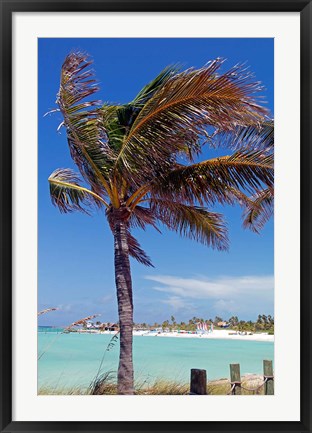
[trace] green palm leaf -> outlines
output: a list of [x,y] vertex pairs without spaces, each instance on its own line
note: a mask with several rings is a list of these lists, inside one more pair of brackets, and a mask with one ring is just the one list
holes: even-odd
[[145,104],[155,93],[160,87],[164,85],[173,74],[178,71],[176,66],[168,66],[153,80],[144,87],[138,94],[135,99],[127,104],[121,105],[104,104],[101,110],[103,115],[103,121],[105,129],[107,133],[110,144],[109,147],[119,152],[125,136],[129,131],[136,118]]
[[[106,131],[108,139],[110,149],[113,149],[116,153],[120,149],[126,132],[126,121],[124,121],[124,124],[120,123],[120,114],[123,110],[123,106],[116,105],[104,104],[101,109],[101,113],[103,121],[103,125]],[[113,165],[113,161],[110,161],[111,168]]]
[[80,211],[88,214],[87,208],[94,206],[101,207],[106,204],[104,200],[93,192],[79,185],[79,178],[71,169],[56,169],[50,176],[48,180],[50,185],[50,194],[53,205],[57,206],[62,213],[66,213],[74,211]]
[[173,76],[178,72],[179,68],[176,64],[171,66],[168,66],[162,70],[156,78],[146,85],[142,89],[131,103],[131,105],[136,107],[142,109],[146,102],[153,97],[156,92]]

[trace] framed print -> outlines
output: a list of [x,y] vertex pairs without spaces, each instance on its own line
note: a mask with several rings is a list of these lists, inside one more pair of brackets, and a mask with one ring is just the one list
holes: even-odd
[[311,403],[310,230],[311,1],[186,2],[85,2],[1,1],[2,44],[1,115],[1,235],[1,431],[157,431],[171,429],[185,431],[311,431],[310,410]]

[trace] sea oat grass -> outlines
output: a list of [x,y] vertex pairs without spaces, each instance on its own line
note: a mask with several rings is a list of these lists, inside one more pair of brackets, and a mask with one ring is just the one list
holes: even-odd
[[[39,388],[38,395],[117,395],[117,385],[113,377],[114,372],[107,372],[100,377],[87,388],[77,386],[67,387],[63,387],[43,386]],[[148,385],[143,381],[137,381],[135,385],[135,395],[188,395],[190,391],[190,384],[162,379],[157,379],[153,384]],[[263,379],[262,375],[247,375],[242,377],[242,395],[264,395]],[[228,395],[231,389],[230,381],[226,379],[209,381],[207,385],[207,395]],[[253,390],[256,389],[256,391],[249,391],[245,389]]]
[[136,394],[139,395],[189,395],[189,384],[178,383],[174,381],[160,380],[156,380],[154,384],[146,387],[136,388]]
[[41,386],[38,390],[38,395],[44,396],[45,395],[88,395],[89,393],[87,389],[78,386],[66,387],[67,386],[62,387],[58,387],[56,388],[52,386]]
[[108,371],[95,378],[95,379],[90,385],[88,389],[88,393],[91,395],[112,395],[117,394],[117,385],[113,377],[115,377],[115,372],[111,371]]

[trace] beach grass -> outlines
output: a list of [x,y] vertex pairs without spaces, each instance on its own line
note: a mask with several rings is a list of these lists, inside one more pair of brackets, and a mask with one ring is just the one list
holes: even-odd
[[[91,384],[89,388],[85,388],[76,386],[70,387],[61,387],[41,386],[38,391],[38,395],[117,395],[117,387],[116,383],[112,381],[109,374],[105,374],[104,377],[99,378],[96,383]],[[137,381],[135,385],[135,395],[189,395],[190,389],[189,383],[178,383],[180,382],[158,379],[152,384],[147,386],[145,382]],[[263,395],[264,391],[263,386],[259,387],[263,382],[263,376],[259,375],[247,375],[242,377],[242,395]],[[228,395],[231,388],[230,381],[227,379],[220,379],[207,382],[207,395]],[[253,390],[258,389],[255,391],[247,391],[247,389]]]

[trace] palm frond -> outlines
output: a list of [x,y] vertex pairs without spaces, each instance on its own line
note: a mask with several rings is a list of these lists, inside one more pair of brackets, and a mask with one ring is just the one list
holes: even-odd
[[125,136],[129,131],[136,118],[145,104],[155,93],[177,70],[177,66],[168,66],[153,80],[144,87],[132,101],[126,104],[120,105],[104,104],[101,110],[103,115],[103,123],[109,139],[109,147],[119,152]]
[[150,199],[150,206],[151,210],[160,221],[169,229],[177,232],[181,235],[197,241],[204,244],[220,250],[224,250],[228,249],[228,238],[227,229],[221,214],[209,211],[202,207],[194,206],[190,206],[168,200],[154,199]]
[[174,75],[148,100],[137,117],[124,141],[115,164],[116,168],[121,166],[129,177],[133,177],[139,182],[149,176],[163,170],[164,162],[169,160],[175,154],[189,150],[191,154],[198,151],[198,139],[206,133],[206,128],[210,125],[221,131],[232,131],[238,126],[243,126],[259,124],[263,121],[266,110],[257,104],[255,98],[250,95],[258,91],[260,87],[258,82],[253,82],[249,73],[240,66],[235,67],[223,75],[217,75],[223,60],[217,59],[201,69],[195,70],[191,69]]
[[169,198],[176,201],[180,201],[192,204],[197,202],[202,205],[205,203],[213,204],[217,202],[222,203],[231,203],[231,199],[229,193],[229,188],[242,189],[249,193],[254,194],[256,190],[261,189],[262,184],[273,187],[273,155],[268,155],[260,151],[238,151],[232,155],[211,159],[195,164],[187,166],[180,166],[161,178],[157,178],[153,181],[151,189],[153,193],[157,196]]
[[88,214],[87,208],[93,205],[100,207],[107,204],[103,199],[93,192],[79,185],[80,178],[70,169],[57,169],[49,176],[50,194],[52,203],[59,208],[60,212],[65,213],[76,211],[80,211]]
[[157,226],[157,221],[154,214],[152,213],[150,209],[139,205],[136,205],[134,209],[132,210],[131,215],[129,222],[131,228],[140,228],[144,230],[145,230],[146,226],[146,225],[150,225],[154,228],[159,232],[160,232],[159,228]]
[[129,251],[129,255],[142,264],[146,266],[154,267],[149,257],[141,247],[139,243],[128,230],[127,233],[127,239]]
[[42,310],[37,313],[37,317],[38,316],[45,314],[49,312],[58,310],[58,308],[48,308],[43,310]]
[[257,150],[261,150],[272,153],[274,145],[274,121],[269,119],[264,121],[261,125],[238,126],[232,131],[223,132],[217,133],[210,143],[215,147],[226,147],[235,150],[250,149]]
[[84,101],[84,99],[92,95],[99,89],[94,78],[93,70],[87,69],[92,63],[84,53],[70,53],[66,58],[62,66],[61,72],[60,87],[57,97],[57,103],[64,118],[64,123],[67,133],[68,142],[72,158],[78,167],[82,175],[96,193],[103,193],[107,184],[105,179],[107,162],[114,158],[113,152],[109,147],[107,141],[107,135],[103,125],[99,101]]
[[[131,117],[131,113],[127,111],[127,106],[117,105],[104,104],[101,109],[101,114],[103,117],[103,125],[107,133],[108,141],[109,148],[113,150],[114,152],[118,152],[121,147],[124,137],[128,129],[128,123],[127,116]],[[110,163],[112,167],[113,161],[111,158]]]
[[143,88],[137,95],[131,103],[131,105],[141,109],[151,97],[153,97],[156,91],[157,91],[173,76],[178,73],[179,69],[179,65],[169,65],[162,70],[155,79],[154,79],[145,86]]
[[259,192],[251,198],[251,203],[247,205],[243,215],[243,227],[248,228],[257,233],[260,231],[273,214],[274,208],[274,192],[272,188],[267,188]]
[[231,204],[239,204],[242,208],[251,207],[256,207],[256,205],[253,201],[251,197],[248,196],[243,192],[238,189],[231,187],[227,187],[225,191],[225,193],[228,199],[228,203]]
[[[141,247],[139,243],[130,232],[130,229],[136,227],[145,228],[146,224],[154,225],[154,219],[151,215],[150,211],[148,209],[145,213],[143,208],[141,209],[133,210],[131,212],[127,228],[127,242],[129,251],[129,255],[139,262],[147,266],[153,266],[150,259]],[[112,232],[114,232],[115,222],[115,215],[112,206],[106,209],[106,214],[108,222]]]

